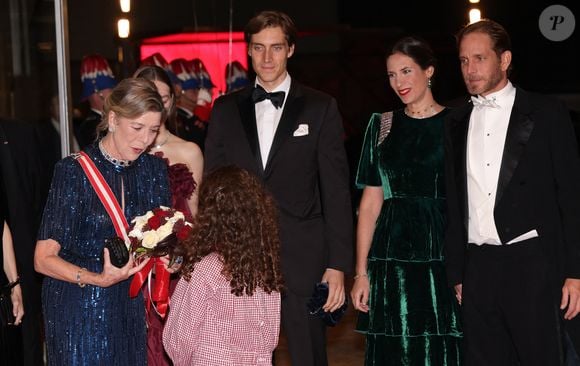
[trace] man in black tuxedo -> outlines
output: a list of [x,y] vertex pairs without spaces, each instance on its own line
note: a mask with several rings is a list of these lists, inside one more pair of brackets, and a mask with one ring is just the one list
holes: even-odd
[[473,101],[454,110],[446,122],[446,172],[448,215],[448,229],[446,239],[446,258],[449,283],[454,287],[463,311],[466,365],[562,365],[564,361],[563,332],[564,319],[573,319],[580,310],[580,160],[569,114],[561,102],[528,92],[512,85],[508,78],[512,58],[510,37],[502,26],[490,20],[483,20],[464,27],[458,34],[459,58],[464,80]]
[[229,164],[234,164],[251,172],[260,177],[278,204],[281,241],[281,259],[286,288],[282,302],[282,327],[287,339],[293,366],[326,365],[325,327],[322,321],[309,315],[306,305],[317,281],[328,282],[330,290],[328,300],[324,306],[325,311],[334,311],[345,302],[344,275],[352,266],[352,221],[347,160],[342,139],[342,122],[335,100],[327,95],[302,85],[291,79],[287,71],[287,61],[294,53],[296,30],[292,21],[285,13],[265,11],[250,20],[245,29],[245,38],[257,79],[253,85],[216,99],[212,111],[206,143],[205,167],[207,171]]

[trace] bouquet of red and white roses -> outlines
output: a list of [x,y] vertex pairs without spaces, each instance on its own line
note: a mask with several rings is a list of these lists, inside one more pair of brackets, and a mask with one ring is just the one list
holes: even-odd
[[[170,260],[168,267],[171,267],[174,263],[178,263],[180,258],[175,257],[174,252],[177,247],[189,234],[192,228],[192,224],[186,220],[185,215],[180,211],[168,207],[160,206],[141,216],[137,216],[131,221],[132,225],[128,236],[130,240],[130,250],[134,255],[136,259],[143,257],[151,257],[150,261],[133,277],[129,292],[130,298],[138,295],[143,285],[147,282],[149,283],[149,298],[146,309],[152,304],[156,312],[163,318],[167,312],[169,300],[169,288],[170,274],[164,264],[159,258],[168,255]],[[154,271],[155,279],[151,278]]]
[[133,226],[128,234],[131,243],[131,247],[130,251],[135,254],[135,259],[145,256],[158,257],[169,255],[171,261],[175,260],[172,253],[179,243],[187,237],[192,228],[192,224],[186,220],[185,215],[180,211],[167,207],[161,206],[148,212],[144,215],[135,217],[131,222]]

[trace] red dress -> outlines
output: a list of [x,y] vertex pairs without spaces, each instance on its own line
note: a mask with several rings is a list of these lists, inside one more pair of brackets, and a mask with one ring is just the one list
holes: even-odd
[[[155,155],[162,158],[168,164],[168,172],[172,202],[172,207],[183,212],[190,220],[192,216],[187,200],[191,197],[197,186],[192,173],[186,165],[182,163],[172,164],[164,156],[162,152],[156,152]],[[151,306],[146,314],[148,327],[147,336],[147,352],[148,366],[169,366],[173,364],[164,350],[162,342],[162,334],[165,321],[155,311]],[[170,296],[173,291],[178,281],[178,276],[172,277],[170,284]],[[149,301],[149,292],[146,284],[144,290],[144,295],[146,303]]]

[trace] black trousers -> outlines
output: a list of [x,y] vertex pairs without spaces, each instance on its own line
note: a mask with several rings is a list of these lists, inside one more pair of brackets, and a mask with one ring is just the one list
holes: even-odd
[[291,360],[293,366],[325,366],[329,363],[327,361],[326,344],[326,326],[322,320],[309,314],[306,305],[309,298],[300,296],[294,293],[290,289],[286,289],[281,302],[281,318],[282,330],[286,337]]
[[540,246],[540,239],[534,238],[523,242],[500,246],[488,245],[469,245],[463,287],[462,311],[464,331],[465,366],[497,366],[510,365],[533,366],[558,366],[564,363],[563,344],[562,316],[559,309],[560,289],[555,289],[550,265]]

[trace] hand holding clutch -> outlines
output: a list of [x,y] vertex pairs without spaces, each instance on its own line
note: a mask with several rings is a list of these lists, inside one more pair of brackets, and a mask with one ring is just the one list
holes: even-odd
[[315,286],[313,293],[307,304],[308,309],[310,314],[319,317],[329,326],[335,326],[340,320],[348,308],[348,301],[345,297],[345,302],[336,310],[332,312],[327,312],[322,309],[327,300],[329,292],[328,282],[317,282]]
[[107,239],[105,241],[105,246],[109,251],[109,253],[111,264],[118,268],[121,268],[125,266],[129,260],[129,252],[125,243],[122,239],[118,237]]

